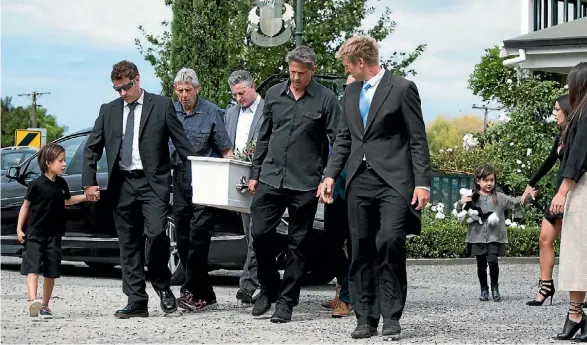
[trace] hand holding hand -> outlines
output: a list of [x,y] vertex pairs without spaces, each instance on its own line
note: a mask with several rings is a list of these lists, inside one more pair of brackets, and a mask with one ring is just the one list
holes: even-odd
[[537,193],[535,189],[532,187],[528,185],[527,185],[524,192],[521,197],[521,202],[519,203],[523,206],[528,196],[532,196],[532,200],[535,200],[536,193]]
[[100,199],[99,186],[89,186],[84,189],[84,193],[87,201],[97,201]]

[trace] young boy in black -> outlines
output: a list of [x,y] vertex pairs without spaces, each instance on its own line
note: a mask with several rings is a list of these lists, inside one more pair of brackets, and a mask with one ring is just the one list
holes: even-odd
[[[73,205],[85,200],[85,195],[71,196],[67,183],[60,175],[64,173],[66,165],[64,148],[58,144],[50,143],[43,147],[38,154],[38,163],[43,174],[29,184],[25,198],[18,217],[17,234],[19,242],[24,243],[24,249],[21,267],[21,275],[27,275],[27,289],[29,300],[29,312],[31,317],[52,318],[49,304],[56,278],[60,277],[61,255],[61,237],[65,231],[65,205]],[[37,298],[38,278],[41,273],[44,278],[42,304]],[[30,211],[30,215],[26,235],[23,230]]]

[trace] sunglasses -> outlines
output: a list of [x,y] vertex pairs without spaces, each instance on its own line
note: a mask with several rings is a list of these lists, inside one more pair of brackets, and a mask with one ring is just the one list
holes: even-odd
[[133,80],[129,81],[131,82],[118,86],[113,86],[113,89],[117,92],[121,92],[119,91],[123,90],[127,91],[134,86],[135,81]]

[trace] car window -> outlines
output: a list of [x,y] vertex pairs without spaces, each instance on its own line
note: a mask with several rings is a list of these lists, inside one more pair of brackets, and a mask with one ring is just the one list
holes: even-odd
[[[77,168],[71,166],[75,164],[73,160],[78,150],[80,150],[80,155],[83,150],[83,145],[87,139],[87,135],[83,135],[70,138],[61,141],[55,142],[64,147],[65,150],[66,162],[68,166],[66,169],[66,174],[72,174]],[[38,159],[34,158],[30,163],[27,170],[27,178],[33,179],[41,175],[41,172],[38,163]],[[79,163],[79,173],[81,173],[81,160]]]
[[88,135],[76,137],[77,141],[59,143],[65,148],[66,154],[66,159],[67,165],[65,173],[68,175],[81,174],[83,166],[83,153],[86,140],[87,141]]
[[4,170],[8,169],[10,167],[19,165],[21,161],[22,156],[22,152],[12,152],[10,153],[3,153],[1,157],[1,169]]

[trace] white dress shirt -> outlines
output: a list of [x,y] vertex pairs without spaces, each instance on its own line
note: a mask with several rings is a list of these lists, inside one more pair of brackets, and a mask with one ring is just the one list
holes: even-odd
[[[140,157],[139,148],[139,132],[141,116],[143,106],[144,98],[144,90],[141,95],[137,101],[136,100],[137,104],[134,110],[134,132],[132,146],[132,163],[127,167],[123,166],[119,160],[119,165],[122,170],[143,170],[142,162]],[[122,129],[123,139],[124,139],[126,129],[126,125],[130,109],[127,102],[124,100],[123,109]]]
[[241,108],[239,114],[237,125],[235,140],[235,148],[242,152],[245,148],[248,142],[248,139],[255,112],[261,99],[260,95],[258,95],[252,105],[248,108]]

